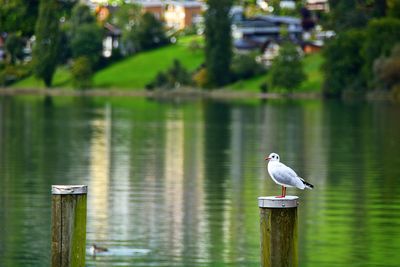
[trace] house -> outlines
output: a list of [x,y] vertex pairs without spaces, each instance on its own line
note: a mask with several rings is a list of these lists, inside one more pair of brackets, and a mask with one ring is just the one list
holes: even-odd
[[143,12],[147,12],[153,14],[156,18],[160,20],[164,19],[164,2],[162,1],[135,1],[133,2],[141,6]]
[[175,29],[183,29],[197,23],[201,21],[202,14],[204,7],[200,2],[194,1],[185,1],[181,2],[177,1],[171,1],[167,2],[165,6],[164,19],[167,25],[168,26]]
[[201,22],[202,18],[202,14],[205,9],[205,4],[201,2],[195,1],[172,1],[142,0],[132,1],[141,6],[143,11],[151,13],[159,19],[164,21],[168,27],[178,30],[183,29],[197,23]]
[[269,67],[272,65],[272,62],[275,57],[279,55],[280,45],[277,41],[268,41],[263,49],[263,50],[262,54],[256,57],[256,61],[263,64],[264,66]]
[[286,32],[287,37],[294,42],[300,42],[302,38],[302,34],[303,30],[301,24],[301,20],[296,18],[284,16],[277,16],[269,15],[267,16],[256,16],[242,21],[232,26],[232,33],[234,40],[234,47],[238,50],[243,49],[247,49],[252,46],[261,49],[267,42],[281,39],[282,32]]
[[328,0],[307,0],[305,5],[308,10],[314,11],[318,11],[329,12],[329,5]]
[[119,28],[107,22],[104,24],[105,36],[103,40],[103,51],[102,53],[104,57],[108,57],[112,56],[112,54],[113,50],[119,48],[120,45],[119,42],[122,33]]
[[318,52],[322,49],[323,45],[323,42],[321,41],[308,41],[303,43],[302,48],[305,54],[310,54]]

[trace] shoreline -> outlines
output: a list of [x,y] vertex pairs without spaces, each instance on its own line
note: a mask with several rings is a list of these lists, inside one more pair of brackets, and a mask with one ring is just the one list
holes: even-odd
[[209,90],[211,91],[204,90],[190,89],[186,88],[177,90],[158,90],[150,91],[142,89],[138,90],[104,89],[91,89],[81,90],[57,88],[45,89],[23,88],[8,88],[0,87],[0,96],[16,96],[20,95],[41,96],[66,96],[89,97],[144,97],[165,99],[170,98],[195,98],[218,99],[323,99],[322,93],[306,93],[302,92],[296,93],[263,93],[244,91],[238,91],[223,89]]
[[[90,89],[82,90],[59,88],[44,89],[26,88],[14,88],[0,87],[0,96],[45,96],[58,97],[62,96],[77,97],[137,97],[159,99],[205,99],[228,100],[235,100],[258,99],[262,100],[273,99],[297,99],[320,100],[326,99],[321,92],[304,92],[282,93],[266,93],[246,91],[240,91],[225,89],[203,90],[190,88],[186,88],[166,90],[154,90],[150,91],[143,89]],[[346,95],[337,99],[348,100],[375,101],[383,101],[400,102],[391,92],[375,91],[369,92],[364,95]]]

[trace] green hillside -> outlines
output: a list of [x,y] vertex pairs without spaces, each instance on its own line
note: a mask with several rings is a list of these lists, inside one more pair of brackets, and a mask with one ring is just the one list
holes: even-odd
[[[131,89],[142,89],[156,76],[157,72],[166,70],[172,63],[174,59],[180,60],[183,65],[191,71],[195,70],[200,64],[204,62],[204,52],[199,46],[203,46],[203,38],[200,36],[189,36],[179,39],[177,44],[167,46],[149,51],[143,52],[120,61],[94,74],[93,87],[98,88]],[[302,83],[300,87],[297,91],[307,92],[320,90],[323,79],[320,69],[323,59],[320,53],[308,55],[304,58],[303,65],[308,79]],[[268,75],[262,75],[245,80],[242,80],[227,86],[225,88],[236,90],[242,90],[260,92],[260,85],[266,81]],[[59,67],[54,77],[53,87],[69,88],[73,87],[70,73],[67,67]],[[39,81],[32,77],[27,78],[14,84],[13,87],[24,88],[44,88],[43,82]],[[280,91],[278,90],[270,89],[269,91]],[[198,45],[192,45],[195,41]]]
[[[314,54],[308,55],[304,58],[303,63],[303,67],[306,74],[307,78],[300,86],[297,91],[305,92],[320,91],[322,85],[323,79],[322,74],[320,69],[323,61],[322,55],[319,52]],[[244,90],[258,92],[260,91],[260,85],[266,81],[268,74],[266,74],[245,80],[241,80],[237,82],[227,86],[227,88],[237,90]],[[271,91],[279,91],[277,90],[268,90]]]
[[157,72],[165,70],[170,66],[171,66],[174,59],[180,60],[183,65],[191,71],[197,68],[204,61],[204,54],[202,49],[191,49],[191,43],[195,40],[200,43],[203,40],[197,36],[192,37],[187,37],[180,39],[176,45],[171,45],[147,52],[144,52],[117,63],[107,68],[96,73],[94,79],[94,87],[109,88],[143,89],[147,83],[148,83],[156,76]]
[[[104,69],[97,72],[94,76],[93,87],[98,88],[140,89],[143,89],[147,83],[153,79],[159,71],[164,70],[171,66],[174,59],[180,60],[183,65],[190,70],[196,69],[204,60],[204,54],[202,48],[193,49],[195,41],[200,47],[203,42],[202,36],[189,36],[180,38],[177,44],[167,46],[149,51],[143,52],[120,61]],[[53,87],[69,88],[73,87],[70,73],[67,67],[63,66],[58,68],[53,79]],[[44,83],[31,76],[12,85],[12,87],[23,88],[44,88]]]
[[[53,77],[53,87],[57,87],[60,88],[64,87],[67,88],[71,88],[72,84],[71,75],[67,67],[63,66],[58,68],[54,76]],[[34,76],[30,76],[11,85],[13,86],[10,87],[21,88],[45,88],[44,82],[40,80],[37,80]]]

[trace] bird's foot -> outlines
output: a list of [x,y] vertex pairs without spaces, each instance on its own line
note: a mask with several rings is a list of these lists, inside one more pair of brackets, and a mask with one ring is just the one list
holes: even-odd
[[284,198],[286,197],[282,195],[280,196],[275,196],[275,198]]

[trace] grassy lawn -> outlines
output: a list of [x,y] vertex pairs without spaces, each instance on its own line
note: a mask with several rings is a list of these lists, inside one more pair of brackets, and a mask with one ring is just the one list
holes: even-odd
[[[98,88],[141,89],[156,76],[157,72],[164,70],[171,66],[174,59],[180,60],[183,65],[191,71],[197,68],[204,61],[204,54],[202,49],[191,49],[191,43],[195,41],[202,45],[204,39],[200,36],[187,36],[180,38],[176,45],[170,45],[157,49],[137,54],[123,60],[95,73],[93,81],[93,87]],[[62,66],[57,69],[53,79],[53,87],[73,88],[70,71],[66,67]],[[12,85],[12,87],[25,88],[44,88],[43,82],[31,76]]]
[[[304,58],[303,65],[304,70],[306,74],[307,78],[300,86],[296,91],[307,92],[315,92],[320,91],[322,85],[323,79],[322,74],[320,69],[323,61],[322,55],[319,52],[314,54],[308,55]],[[244,90],[258,92],[260,91],[260,85],[267,80],[268,74],[250,78],[252,79],[243,80],[239,81],[227,86],[227,88],[237,90]],[[275,89],[277,90],[271,89],[272,92],[281,90]]]
[[[66,67],[59,67],[53,77],[53,87],[64,87],[71,88],[72,84],[71,75],[69,71]],[[11,87],[22,88],[45,88],[43,81],[39,80],[38,80],[33,76],[31,76],[27,78],[17,82],[12,85]]]
[[165,70],[171,66],[174,59],[178,59],[188,70],[193,71],[204,61],[204,54],[202,49],[197,49],[193,52],[189,44],[194,40],[202,44],[202,39],[197,36],[181,37],[176,45],[171,45],[154,50],[141,53],[119,62],[111,66],[96,73],[94,79],[94,87],[111,88],[142,89],[153,79],[159,71]]
[[302,83],[299,89],[299,91],[309,92],[316,91],[320,91],[322,86],[323,80],[323,76],[321,71],[321,67],[323,62],[323,58],[321,54],[322,53],[314,53],[316,54],[312,54],[305,57],[303,63],[304,70],[307,76],[307,80]]
[[[174,59],[178,59],[188,70],[193,71],[204,61],[204,53],[202,48],[193,49],[192,43],[194,41],[203,46],[205,40],[200,36],[187,36],[179,39],[177,44],[167,46],[157,49],[140,53],[120,61],[94,74],[93,87],[98,88],[133,89],[143,89],[156,75],[159,71],[163,71],[170,67]],[[322,74],[320,69],[323,59],[320,53],[305,56],[303,63],[304,70],[307,76],[307,80],[303,82],[296,91],[307,92],[320,91],[323,80]],[[266,81],[268,75],[263,75],[244,80],[226,86],[227,89],[252,91],[255,92],[260,92],[260,85]],[[72,88],[72,81],[70,73],[67,67],[59,67],[56,72],[53,81],[53,86],[56,87]],[[25,88],[44,88],[43,82],[37,80],[33,77],[29,77],[14,84],[12,87]],[[270,89],[269,92],[278,92],[283,90],[275,89]]]

